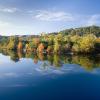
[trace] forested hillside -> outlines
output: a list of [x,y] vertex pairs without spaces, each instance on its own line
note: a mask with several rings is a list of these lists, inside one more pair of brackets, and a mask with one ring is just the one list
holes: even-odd
[[59,32],[53,33],[43,33],[40,35],[30,35],[18,36],[20,35],[12,36],[0,36],[0,49],[14,50],[30,52],[33,52],[38,53],[36,52],[43,53],[56,53],[58,54],[71,52],[76,53],[100,53],[100,27],[98,26],[91,26],[89,27],[83,27],[72,29],[67,29]]

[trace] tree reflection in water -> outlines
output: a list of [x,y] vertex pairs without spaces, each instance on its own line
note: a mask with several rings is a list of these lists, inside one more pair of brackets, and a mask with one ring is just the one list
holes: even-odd
[[15,62],[21,61],[19,60],[22,58],[28,58],[32,59],[34,64],[38,64],[38,61],[41,61],[42,63],[42,65],[43,69],[47,69],[47,67],[52,66],[56,67],[57,68],[62,67],[64,63],[65,64],[76,64],[80,65],[85,68],[85,69],[89,71],[93,70],[93,68],[95,68],[100,67],[100,55],[90,56],[92,55],[59,55],[55,54],[51,55],[46,55],[45,53],[45,55],[41,53],[35,54],[32,52],[25,53],[20,51],[12,51],[2,50],[4,51],[0,51],[0,53],[4,54],[2,55],[10,56],[10,59]]

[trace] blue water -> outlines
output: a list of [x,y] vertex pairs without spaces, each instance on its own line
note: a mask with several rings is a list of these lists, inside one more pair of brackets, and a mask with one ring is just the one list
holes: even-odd
[[[49,64],[51,63],[47,60],[41,60],[39,59],[37,63],[34,63],[34,59],[28,58],[20,58],[18,62],[13,62],[15,61],[11,60],[11,57],[6,55],[0,54],[0,100],[100,100],[100,70],[99,66],[100,64],[98,64],[92,68],[88,68],[91,70],[87,70],[87,66],[83,66],[79,64],[73,63],[61,63],[64,61],[58,60],[58,63],[60,62],[61,66],[55,66],[60,64],[58,64],[57,63],[57,57],[55,64]],[[89,62],[88,66],[90,64]]]

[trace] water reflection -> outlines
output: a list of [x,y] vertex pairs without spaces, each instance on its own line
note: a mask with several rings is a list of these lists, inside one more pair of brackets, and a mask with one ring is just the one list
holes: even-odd
[[32,59],[34,64],[38,64],[39,61],[43,62],[42,63],[42,69],[44,69],[44,70],[48,68],[46,67],[53,66],[57,68],[61,67],[65,64],[77,64],[85,68],[85,69],[90,71],[94,69],[95,68],[100,67],[100,55],[91,56],[89,55],[72,55],[74,56],[70,55],[52,55],[40,54],[42,53],[37,54],[37,55],[32,52],[25,53],[21,52],[17,52],[4,50],[2,51],[0,51],[0,53],[4,54],[2,55],[10,56],[10,59],[15,62],[21,61],[19,60],[22,58],[27,58]]

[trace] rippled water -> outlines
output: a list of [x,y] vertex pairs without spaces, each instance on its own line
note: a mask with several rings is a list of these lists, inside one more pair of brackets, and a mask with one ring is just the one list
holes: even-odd
[[61,55],[46,55],[40,54],[36,55],[32,53],[25,53],[9,51],[2,51],[0,54],[0,100],[99,100],[100,98],[100,55],[92,56],[87,55],[89,56],[83,55],[85,56],[79,55],[81,56]]

